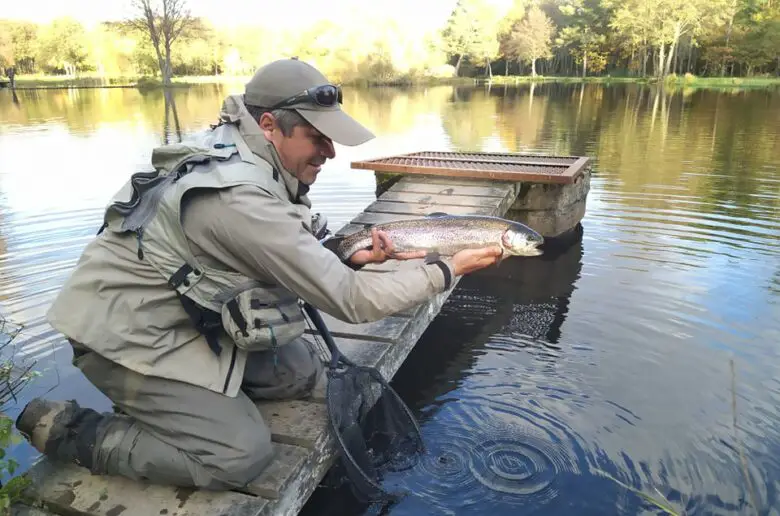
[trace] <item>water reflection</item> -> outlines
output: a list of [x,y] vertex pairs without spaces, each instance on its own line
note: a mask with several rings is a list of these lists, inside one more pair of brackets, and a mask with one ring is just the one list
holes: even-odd
[[[432,451],[428,461],[406,476],[389,480],[416,492],[392,513],[603,514],[649,511],[641,499],[596,472],[600,468],[630,485],[652,492],[653,486],[691,514],[753,513],[737,448],[742,447],[761,507],[779,506],[774,481],[780,474],[780,434],[778,430],[780,331],[780,93],[769,91],[673,91],[638,85],[523,85],[516,86],[347,89],[344,107],[378,134],[378,139],[358,148],[339,147],[337,158],[327,164],[311,193],[315,207],[338,229],[374,199],[374,174],[349,169],[350,160],[423,150],[499,150],[592,156],[594,168],[586,215],[574,239],[538,258],[515,260],[463,280],[395,379],[394,385],[419,415]],[[110,405],[72,369],[61,339],[43,321],[48,304],[99,225],[104,204],[133,170],[145,163],[154,144],[177,141],[215,121],[224,95],[241,91],[240,83],[163,91],[130,89],[66,90],[0,92],[0,302],[3,314],[27,327],[19,346],[45,373],[23,396],[73,397],[102,410]],[[346,497],[324,490],[306,507],[307,514],[321,514],[326,504],[335,514],[354,513]],[[736,361],[738,432],[733,429],[729,359]],[[26,466],[34,455],[23,445],[12,454]]]

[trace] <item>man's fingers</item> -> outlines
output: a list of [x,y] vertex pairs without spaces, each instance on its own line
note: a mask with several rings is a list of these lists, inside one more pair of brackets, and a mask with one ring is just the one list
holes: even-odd
[[388,235],[384,232],[378,230],[378,237],[380,240],[385,253],[390,256],[392,256],[394,252],[394,247],[391,240]]

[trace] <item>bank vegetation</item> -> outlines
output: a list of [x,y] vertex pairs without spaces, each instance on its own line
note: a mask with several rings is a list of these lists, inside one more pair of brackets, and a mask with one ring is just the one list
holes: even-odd
[[305,26],[285,29],[263,25],[262,20],[244,20],[232,26],[216,26],[208,18],[190,16],[186,0],[125,0],[135,7],[135,17],[107,21],[88,28],[73,18],[59,18],[47,24],[0,19],[0,70],[13,66],[20,81],[80,81],[84,84],[137,84],[174,84],[183,77],[214,78],[246,77],[262,64],[280,57],[296,56],[313,63],[337,82],[367,84],[406,84],[424,81],[515,76],[630,78],[657,80],[667,77],[772,78],[780,76],[780,0],[492,0],[454,0],[452,12],[425,30],[410,30],[401,17],[379,17],[376,10],[346,9],[337,21],[324,20]]

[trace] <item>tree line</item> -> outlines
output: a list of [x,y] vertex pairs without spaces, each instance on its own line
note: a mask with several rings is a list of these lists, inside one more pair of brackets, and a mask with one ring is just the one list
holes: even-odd
[[501,4],[491,0],[458,0],[448,18],[423,31],[408,29],[401,18],[377,19],[375,14],[349,9],[337,21],[327,20],[291,30],[249,23],[234,27],[215,27],[207,18],[190,16],[185,0],[128,0],[135,8],[135,18],[109,21],[87,28],[73,18],[61,18],[47,24],[0,19],[0,70],[13,66],[17,74],[136,76],[160,76],[166,83],[169,76],[248,75],[265,62],[281,57],[295,56],[315,63],[328,75],[339,81],[400,82],[426,77],[514,75],[663,77],[667,75],[728,76],[780,75],[780,0],[515,0]]

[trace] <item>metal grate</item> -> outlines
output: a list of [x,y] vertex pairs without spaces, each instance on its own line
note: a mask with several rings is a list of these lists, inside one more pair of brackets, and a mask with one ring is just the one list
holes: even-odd
[[584,170],[590,159],[583,157],[565,156],[532,155],[508,153],[484,153],[423,151],[414,153],[391,156],[362,161],[352,162],[351,167],[357,169],[367,169],[379,172],[433,175],[509,181],[520,181],[540,183],[554,183],[561,184],[572,183]]

